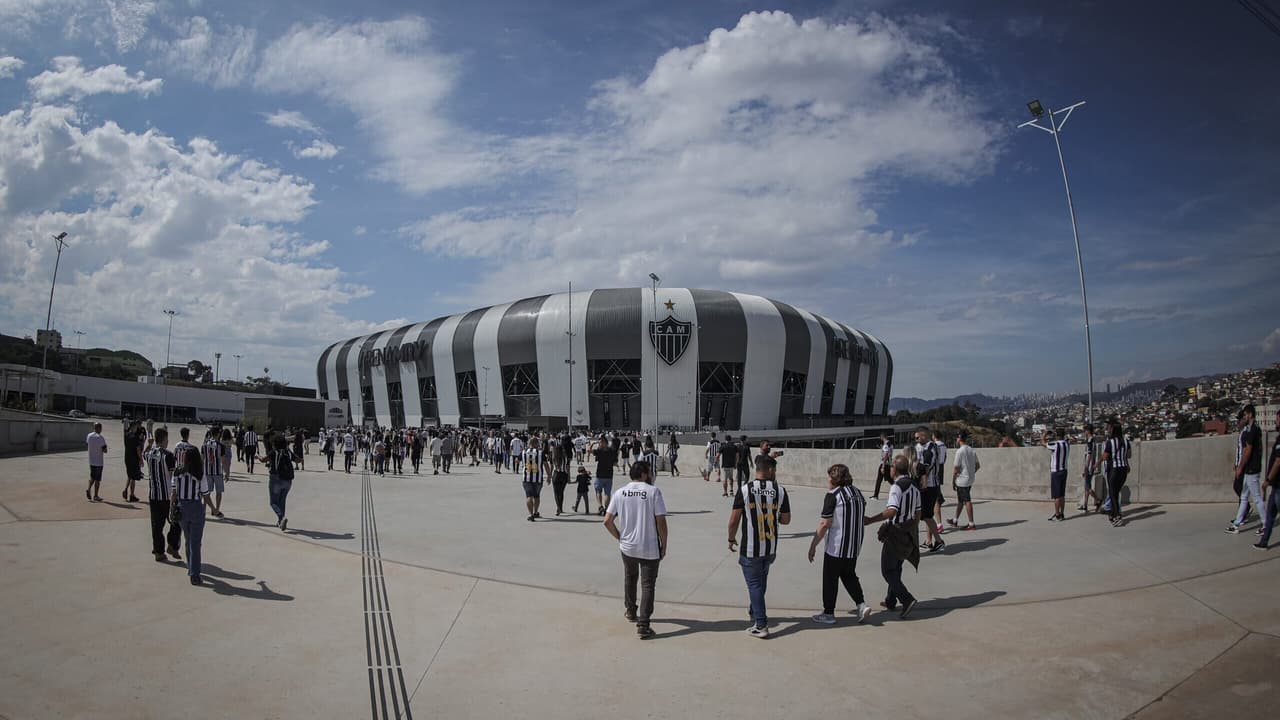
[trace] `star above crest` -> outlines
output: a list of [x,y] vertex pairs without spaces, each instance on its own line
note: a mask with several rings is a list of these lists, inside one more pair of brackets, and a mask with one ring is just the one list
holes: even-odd
[[664,303],[664,305],[668,311],[673,311],[675,303],[669,300]]

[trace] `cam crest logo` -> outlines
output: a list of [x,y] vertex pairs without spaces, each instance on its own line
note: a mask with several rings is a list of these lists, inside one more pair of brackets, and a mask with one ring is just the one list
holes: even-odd
[[693,323],[676,320],[671,314],[665,320],[649,323],[649,335],[652,343],[659,357],[669,366],[674,365],[681,357],[689,345],[691,338],[691,331]]

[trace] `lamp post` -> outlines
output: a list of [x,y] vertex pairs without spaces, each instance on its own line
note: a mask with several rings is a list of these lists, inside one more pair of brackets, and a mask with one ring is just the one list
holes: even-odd
[[[654,351],[654,379],[655,409],[655,432],[659,430],[661,426],[660,420],[659,403],[658,376],[659,369],[657,348],[655,346]],[[653,284],[653,293],[652,297],[653,309],[653,322],[657,323],[656,297],[657,287],[661,280],[656,274],[651,272],[649,276]]]
[[237,354],[232,355],[236,360],[236,378],[237,382],[242,382],[242,378],[239,375],[239,362],[242,356],[243,355]]
[[220,359],[223,354],[219,352],[215,352],[215,385],[217,384],[219,379],[220,365]]
[[78,367],[81,348],[81,339],[86,333],[83,331],[75,330],[73,331],[76,336],[76,347],[77,351],[75,355],[73,396],[78,396],[78,373],[79,369]]
[[161,374],[164,383],[165,427],[167,428],[170,415],[170,410],[168,398],[168,378],[164,375],[170,364],[170,356],[172,332],[173,320],[177,313],[174,309],[165,309],[161,311],[169,317],[168,338],[166,348],[166,357],[165,368]]
[[47,370],[47,354],[51,324],[51,316],[57,272],[60,262],[61,253],[68,244],[64,241],[68,234],[65,231],[51,237],[55,240],[57,254],[55,260],[55,265],[51,285],[46,322],[46,332],[45,341],[42,345],[42,372],[37,379],[36,400],[36,408],[37,412],[43,412],[43,380]]
[[574,427],[573,419],[574,415],[573,410],[573,367],[576,363],[573,357],[573,339],[575,335],[573,331],[572,298],[572,282],[568,282],[568,328],[565,333],[568,341],[568,357],[565,361],[568,368],[568,396],[569,406],[567,414],[567,423],[570,430]]
[[[1053,136],[1063,177],[1074,240],[1078,266],[1083,309],[1088,375],[1088,399],[1087,422],[1093,422],[1093,370],[1091,338],[1085,278],[1083,267],[1081,249],[1072,195],[1059,136],[1073,110],[1085,104],[1084,100],[1057,111],[1047,108],[1037,99],[1026,104],[1034,119],[1018,125],[1019,128],[1031,127],[1047,132]],[[1047,117],[1050,123],[1047,128],[1038,122]]]
[[488,416],[487,390],[488,384],[488,379],[490,368],[486,366],[481,366],[484,373],[484,384],[482,400],[483,411],[482,416],[482,426],[485,422],[484,418]]

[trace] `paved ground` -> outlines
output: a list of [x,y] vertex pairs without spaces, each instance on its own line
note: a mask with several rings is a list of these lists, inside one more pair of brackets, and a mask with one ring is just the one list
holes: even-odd
[[[1280,657],[1280,617],[1271,598],[1280,585],[1280,551],[1256,552],[1247,537],[1220,532],[1232,509],[1222,505],[1133,507],[1129,526],[1116,530],[1094,515],[1050,525],[1047,504],[985,502],[977,507],[979,531],[950,534],[948,550],[928,557],[905,580],[924,601],[911,621],[875,614],[860,628],[847,619],[832,629],[809,622],[819,600],[820,572],[803,558],[822,495],[817,489],[793,489],[793,515],[769,587],[774,636],[765,642],[746,636],[746,592],[724,541],[728,502],[699,478],[660,478],[671,514],[671,553],[661,568],[654,640],[639,642],[621,616],[618,550],[593,516],[578,515],[529,524],[515,477],[459,467],[449,476],[376,477],[323,471],[315,454],[293,485],[289,533],[278,532],[267,504],[265,476],[236,473],[225,502],[228,520],[209,522],[205,544],[207,587],[191,588],[180,565],[152,562],[145,505],[122,502],[118,436],[110,427],[112,448],[101,505],[83,500],[84,453],[0,459],[0,649],[0,717],[169,718],[186,711],[198,717],[277,718],[430,716],[595,718],[603,707],[621,717],[809,717],[840,710],[878,717],[1184,718],[1266,714],[1274,703],[1274,669]],[[873,605],[883,594],[875,546],[860,562],[862,582]]]

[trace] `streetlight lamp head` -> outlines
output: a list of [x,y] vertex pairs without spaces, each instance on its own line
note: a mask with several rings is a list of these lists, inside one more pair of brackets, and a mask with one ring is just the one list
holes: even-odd
[[54,239],[58,241],[64,240],[67,236],[69,234],[65,231],[53,236]]
[[654,273],[650,272],[652,273],[649,273],[649,278],[656,283],[660,282],[660,278]]
[[1043,105],[1037,98],[1027,103],[1028,109],[1035,119],[1039,119],[1044,115],[1045,111]]

